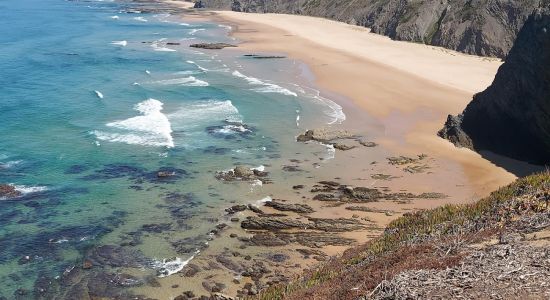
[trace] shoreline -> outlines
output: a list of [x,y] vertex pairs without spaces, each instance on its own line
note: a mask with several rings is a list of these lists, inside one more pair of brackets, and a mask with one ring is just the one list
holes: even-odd
[[[198,18],[207,19],[224,24],[232,25],[232,35],[238,39],[240,49],[270,53],[285,53],[289,58],[304,62],[310,69],[314,77],[313,83],[323,91],[350,99],[357,108],[378,119],[383,127],[384,135],[378,142],[393,151],[411,155],[418,153],[427,153],[460,164],[461,169],[467,176],[477,198],[481,198],[491,192],[515,180],[516,176],[487,160],[477,153],[467,149],[457,148],[449,142],[438,137],[436,133],[443,125],[448,114],[458,114],[470,102],[474,93],[484,90],[492,81],[501,62],[492,58],[478,57],[436,47],[397,41],[393,41],[386,37],[370,33],[365,28],[313,17],[288,15],[239,13],[227,11],[209,12],[207,16],[204,12],[199,12]],[[439,64],[446,54],[457,69],[450,78],[463,74],[463,79],[454,79],[458,88],[454,88],[439,82],[439,73],[433,74],[419,65],[418,67],[425,73],[422,77],[367,58],[370,53],[361,55],[359,48],[352,48],[353,53],[326,46],[302,35],[309,32],[306,28],[300,32],[288,32],[288,27],[303,28],[319,25],[319,22],[346,28],[356,34],[355,38],[372,38],[376,41],[384,41],[387,50],[395,46],[403,53],[409,51],[408,47],[428,49],[426,51],[440,55],[434,64]],[[483,74],[465,76],[469,65],[475,70],[482,69]],[[280,27],[275,27],[276,17],[280,17]],[[483,67],[476,66],[479,62]]]
[[[406,212],[432,208],[446,204],[470,203],[513,181],[516,177],[469,150],[456,148],[448,142],[437,137],[436,133],[448,114],[459,112],[470,101],[475,89],[483,89],[483,84],[489,85],[499,63],[493,60],[415,44],[415,48],[427,48],[438,53],[440,59],[457,55],[473,64],[482,63],[486,64],[484,77],[457,78],[458,89],[438,80],[430,80],[430,76],[437,78],[437,74],[429,74],[429,69],[420,68],[417,72],[427,72],[420,76],[351,52],[329,47],[297,33],[289,33],[286,28],[262,21],[265,15],[243,14],[231,12],[208,12],[187,10],[186,18],[211,21],[232,26],[231,35],[237,38],[239,47],[234,51],[256,53],[284,53],[289,58],[304,64],[312,78],[306,78],[326,96],[350,111],[344,125],[332,127],[363,133],[381,146],[366,150],[338,151],[337,157],[319,171],[309,170],[311,176],[301,175],[298,183],[305,184],[306,190],[293,192],[287,180],[262,187],[265,193],[286,203],[311,206],[315,212],[305,215],[291,211],[292,219],[308,222],[312,219],[359,220],[365,225],[364,229],[341,232],[326,232],[324,238],[330,236],[349,241],[346,245],[307,246],[294,242],[280,246],[256,244],[253,239],[271,237],[260,242],[270,243],[279,241],[284,237],[292,237],[317,231],[287,230],[251,230],[230,226],[211,242],[209,247],[180,272],[186,274],[198,266],[204,270],[209,270],[209,261],[218,262],[228,269],[201,271],[199,276],[190,278],[186,275],[172,276],[162,281],[164,287],[183,283],[181,277],[186,277],[186,288],[196,291],[201,290],[201,278],[209,278],[225,285],[224,292],[232,296],[238,293],[240,286],[254,283],[257,288],[274,283],[284,282],[285,277],[298,275],[304,269],[314,266],[328,257],[339,255],[352,246],[361,244],[379,235],[389,222]],[[406,200],[386,200],[363,203],[330,203],[315,200],[308,189],[314,188],[319,180],[337,180],[343,186],[366,186],[385,191],[419,194],[426,192],[443,192],[449,196],[438,199],[417,197]],[[251,256],[255,265],[267,263],[272,274],[258,281],[239,275],[234,263]],[[402,166],[388,164],[386,159],[391,156],[415,157],[427,154],[428,171],[408,174]],[[326,20],[307,17],[284,15],[271,16],[270,23],[280,17],[285,26],[298,26],[294,23],[284,23],[288,18],[297,20],[314,20],[313,24],[298,24],[302,27],[313,26]],[[368,33],[365,28],[342,24],[352,34],[375,36],[375,40],[387,38]],[[266,217],[248,209],[237,214],[240,220]],[[267,215],[276,215],[282,212],[266,206],[260,206]],[[284,262],[270,262],[273,252],[285,256]],[[302,255],[296,253],[296,246],[311,250],[312,255]],[[376,120],[368,131],[365,127],[365,115]],[[347,209],[357,204],[369,209],[364,211]],[[225,225],[230,224],[231,214],[221,217]],[[179,2],[180,7],[187,9],[193,4]],[[459,73],[467,71],[467,66],[459,65]],[[392,179],[374,179],[381,174]],[[326,21],[330,27],[338,22]],[[155,293],[146,289],[144,294]],[[394,40],[387,44],[393,47]],[[285,274],[280,279],[277,274]],[[401,45],[410,43],[396,42]]]

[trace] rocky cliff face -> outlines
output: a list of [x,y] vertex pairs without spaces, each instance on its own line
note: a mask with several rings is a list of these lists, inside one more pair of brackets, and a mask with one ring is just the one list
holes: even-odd
[[478,150],[487,150],[510,157],[539,164],[550,164],[550,7],[538,9],[528,18],[506,60],[499,70],[492,85],[484,91],[474,96],[472,101],[460,116],[449,116],[444,128],[438,134],[458,145],[464,146]]
[[533,9],[542,5],[548,5],[548,0],[386,0],[226,0],[201,0],[203,6],[208,8],[225,9],[247,12],[266,12],[299,14],[323,17],[371,28],[373,32],[388,36],[393,39],[417,42],[443,47],[471,54],[504,58],[512,46],[518,32]]

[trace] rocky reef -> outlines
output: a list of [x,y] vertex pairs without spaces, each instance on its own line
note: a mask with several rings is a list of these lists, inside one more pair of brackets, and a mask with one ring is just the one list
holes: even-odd
[[236,47],[238,46],[226,43],[199,43],[195,44],[191,44],[190,47],[195,48],[205,49],[214,50],[219,50],[228,47]]
[[473,100],[466,108],[463,113],[457,116],[449,116],[444,128],[437,134],[458,146],[470,148],[478,151],[483,150],[488,150],[505,156],[538,164],[550,164],[550,158],[550,8],[536,10],[529,18],[520,32],[517,39],[504,64],[500,67],[492,85],[482,92],[474,96]]
[[439,46],[471,54],[504,58],[511,48],[518,32],[534,9],[548,4],[548,0],[525,0],[521,1],[499,0],[429,0],[425,1],[415,0],[387,0],[383,1],[371,0],[347,1],[313,0],[200,0],[196,6],[201,8],[226,9],[245,12],[268,13],[287,13],[323,17],[356,25],[368,27],[375,33],[382,34],[396,40],[410,41]]
[[[549,275],[548,260],[550,256],[548,236],[550,232],[550,173],[545,172],[520,179],[508,186],[475,203],[464,205],[448,205],[433,209],[407,213],[390,223],[382,234],[366,243],[351,248],[338,257],[305,271],[303,275],[291,282],[272,286],[262,292],[260,299],[478,299],[494,298],[505,299],[548,299],[549,289],[543,282]],[[283,243],[282,236],[275,232],[275,237]],[[252,240],[265,240],[255,236]]]

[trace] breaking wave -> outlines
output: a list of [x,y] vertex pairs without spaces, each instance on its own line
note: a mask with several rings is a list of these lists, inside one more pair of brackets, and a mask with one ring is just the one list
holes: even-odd
[[232,74],[233,76],[244,79],[246,81],[251,85],[256,85],[261,87],[251,89],[254,91],[262,93],[277,93],[289,96],[297,97],[296,93],[278,85],[272,83],[266,82],[254,77],[247,76],[243,74],[238,71],[234,71]]
[[119,132],[94,131],[93,134],[100,140],[112,142],[119,142],[129,144],[156,146],[174,147],[174,142],[171,135],[172,131],[170,122],[166,115],[162,114],[163,104],[161,101],[154,99],[149,99],[135,105],[134,110],[138,111],[142,115],[123,120],[107,123],[106,126],[111,128],[121,130]]

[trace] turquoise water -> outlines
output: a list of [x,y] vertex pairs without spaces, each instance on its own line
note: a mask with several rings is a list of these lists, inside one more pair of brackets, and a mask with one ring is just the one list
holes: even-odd
[[[341,122],[345,117],[338,106],[322,97],[314,89],[294,84],[303,73],[302,66],[291,60],[257,60],[246,57],[239,50],[197,51],[187,46],[196,41],[235,42],[227,35],[229,28],[211,23],[188,22],[174,16],[150,13],[127,13],[135,7],[127,3],[101,1],[19,0],[0,1],[0,120],[0,182],[15,185],[22,197],[0,199],[0,297],[24,299],[66,297],[70,291],[82,290],[79,282],[100,281],[104,273],[123,268],[162,278],[175,272],[198,251],[204,248],[216,217],[232,202],[247,202],[264,198],[261,187],[248,185],[227,185],[214,180],[214,172],[229,169],[239,162],[252,166],[271,165],[298,150],[293,138],[305,129],[325,124]],[[79,271],[85,257],[93,257],[99,246],[115,245],[124,249],[124,256],[133,262],[106,263],[85,274]],[[174,175],[167,178],[158,178],[159,171]],[[169,263],[164,259],[178,257]]]

